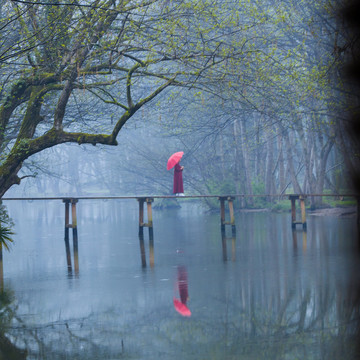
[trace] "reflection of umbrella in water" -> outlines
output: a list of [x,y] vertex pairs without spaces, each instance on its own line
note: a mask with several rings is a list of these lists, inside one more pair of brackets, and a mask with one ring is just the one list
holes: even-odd
[[173,154],[172,154],[168,160],[167,165],[167,170],[169,170],[173,168],[181,159],[184,153],[183,151],[179,151],[181,152],[177,152]]
[[178,269],[178,276],[177,283],[180,297],[180,301],[174,297],[173,301],[175,309],[178,312],[183,316],[191,316],[191,312],[187,306],[186,304],[189,297],[188,292],[188,287],[187,272],[185,267],[183,266],[179,266]]
[[184,304],[180,301],[178,299],[174,298],[173,301],[175,309],[178,312],[183,316],[187,316],[187,317],[191,316],[191,312],[189,308]]

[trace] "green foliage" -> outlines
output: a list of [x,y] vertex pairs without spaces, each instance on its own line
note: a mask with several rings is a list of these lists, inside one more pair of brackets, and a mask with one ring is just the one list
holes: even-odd
[[334,185],[336,189],[339,193],[344,191],[342,190],[346,185],[346,180],[344,177],[344,173],[343,169],[338,169],[334,170],[334,175],[333,175],[335,179],[334,181]]
[[228,195],[233,194],[236,192],[235,188],[235,184],[233,180],[232,179],[228,179],[223,181],[210,180],[208,183],[207,187],[210,195]]
[[9,250],[9,244],[13,242],[12,235],[13,237],[14,233],[12,230],[12,226],[13,228],[14,224],[11,218],[9,217],[5,207],[2,205],[0,205],[0,244],[5,247],[5,249]]
[[254,196],[255,195],[260,195],[265,194],[265,185],[263,181],[260,180],[262,179],[257,178],[256,179],[252,181],[252,187]]
[[11,243],[13,242],[12,235],[14,235],[14,233],[10,227],[4,226],[1,222],[0,224],[0,244],[6,248],[8,251],[9,249],[9,243]]
[[357,204],[357,202],[355,198],[351,197],[324,197],[323,199],[323,203],[328,205],[332,207],[341,207],[356,206]]
[[10,227],[14,226],[14,222],[13,221],[9,216],[5,206],[4,205],[0,203],[0,222],[4,224],[5,224]]
[[[235,193],[235,184],[233,180],[229,178],[230,179],[228,179],[224,181],[217,181],[214,179],[212,179],[206,182],[206,187],[209,195],[230,195]],[[219,206],[219,200],[216,198],[207,198],[209,199],[205,199],[207,206],[208,206],[212,209],[217,209]]]
[[274,204],[271,204],[270,209],[275,212],[287,212],[291,210],[291,202],[288,200],[280,200],[282,201],[278,201]]
[[[262,181],[258,178],[257,178],[252,182],[252,186],[253,194],[256,195],[261,195],[265,194],[265,185],[263,181]],[[270,205],[267,200],[266,197],[261,197],[257,196],[253,198],[253,206],[251,207],[258,208],[266,208]]]

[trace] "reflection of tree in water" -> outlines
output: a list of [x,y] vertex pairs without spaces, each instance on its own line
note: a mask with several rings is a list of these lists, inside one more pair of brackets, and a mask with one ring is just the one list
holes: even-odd
[[[222,359],[326,359],[357,359],[356,348],[356,342],[359,331],[358,323],[359,315],[359,303],[358,294],[333,293],[328,286],[321,289],[304,289],[301,295],[290,292],[277,304],[272,297],[265,301],[256,301],[255,296],[250,296],[246,302],[241,304],[229,298],[226,304],[218,304],[218,309],[223,309],[222,313],[217,315],[213,313],[195,322],[184,322],[175,329],[169,324],[167,334],[168,346],[178,345],[178,351],[183,352],[182,345],[186,344],[188,354],[193,358]],[[343,309],[339,309],[339,303],[345,305]]]
[[124,313],[116,309],[100,314],[93,314],[86,318],[54,322],[41,325],[31,325],[16,318],[9,332],[17,347],[26,348],[30,358],[43,359],[54,359],[77,358],[81,359],[110,358],[161,358],[166,359],[181,355],[188,359],[243,359],[355,359],[356,336],[359,331],[359,294],[350,287],[338,289],[325,285],[320,288],[306,288],[282,294],[277,299],[273,296],[261,297],[252,289],[242,297],[227,296],[227,301],[218,300],[218,312],[210,313],[198,306],[195,317],[188,319],[178,318],[171,308],[155,307],[148,314],[129,313],[124,320]]
[[[114,358],[121,359],[123,352],[123,346],[120,346],[120,351],[109,353],[109,343],[103,340],[99,336],[102,332],[99,327],[94,325],[94,319],[90,316],[86,318],[38,324],[32,324],[31,321],[27,321],[29,316],[24,319],[16,313],[17,309],[12,291],[6,290],[0,291],[0,360],[42,359],[103,359],[108,358],[111,354]],[[106,338],[110,338],[109,333]],[[113,337],[110,341],[114,341]]]
[[6,335],[9,328],[12,320],[15,314],[15,309],[13,305],[13,295],[11,291],[7,290],[1,290],[0,293],[0,359],[26,359],[26,351],[23,350],[14,345],[9,336]]
[[67,320],[37,325],[30,325],[17,318],[15,325],[12,328],[11,333],[20,347],[27,349],[28,359],[103,359],[114,358],[119,359],[123,358],[123,347],[120,340],[120,346],[112,347],[108,340],[117,343],[116,333],[109,333],[101,328],[101,324],[94,323],[94,317],[90,316],[86,318]]
[[[29,359],[139,359],[169,359],[181,356],[187,359],[261,359],[265,360],[286,359],[356,359],[356,345],[359,332],[360,300],[356,279],[348,278],[346,273],[341,272],[335,277],[329,271],[322,257],[317,260],[320,264],[309,273],[298,258],[292,259],[292,266],[281,267],[281,259],[271,263],[274,268],[273,274],[254,276],[259,263],[255,261],[246,265],[246,271],[237,272],[237,280],[226,281],[226,277],[220,276],[222,292],[212,291],[211,287],[216,285],[216,279],[211,283],[204,281],[204,288],[193,288],[191,302],[193,314],[192,318],[181,318],[174,312],[170,297],[168,306],[161,300],[155,299],[142,308],[135,306],[131,309],[115,306],[107,311],[92,313],[88,317],[63,320],[44,322],[37,315],[18,315],[9,292],[4,292],[1,302],[0,323],[0,351],[14,354],[6,358],[21,359],[26,357],[22,349],[26,349]],[[277,256],[275,251],[270,256]],[[266,267],[266,262],[259,265]]]

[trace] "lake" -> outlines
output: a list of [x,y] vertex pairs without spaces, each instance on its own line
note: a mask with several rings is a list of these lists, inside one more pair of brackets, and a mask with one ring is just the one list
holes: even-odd
[[221,236],[219,213],[209,213],[202,206],[183,200],[181,209],[153,210],[153,249],[149,244],[149,232],[144,228],[143,249],[138,233],[138,205],[136,200],[81,200],[77,205],[78,227],[78,253],[73,253],[70,229],[70,261],[68,265],[64,239],[64,205],[59,201],[4,201],[15,224],[15,236],[10,252],[3,251],[3,284],[0,321],[0,358],[25,359],[240,359],[355,359],[359,353],[357,338],[359,332],[360,264],[356,247],[356,217],[308,216],[306,233],[300,228],[292,232],[290,213],[250,212],[236,212],[236,237],[232,236],[231,228],[226,228],[226,239]]

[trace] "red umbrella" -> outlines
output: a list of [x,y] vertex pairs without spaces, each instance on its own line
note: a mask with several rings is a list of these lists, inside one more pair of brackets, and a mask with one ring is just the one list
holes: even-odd
[[191,312],[189,308],[184,304],[180,301],[177,299],[175,298],[173,299],[175,310],[178,312],[183,316],[189,317],[191,316]]
[[184,153],[183,151],[179,151],[181,152],[177,152],[173,154],[172,154],[168,160],[167,165],[167,170],[169,170],[173,168],[181,159]]

